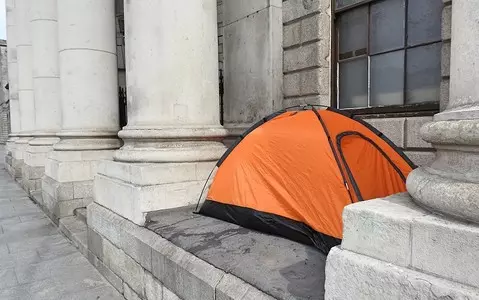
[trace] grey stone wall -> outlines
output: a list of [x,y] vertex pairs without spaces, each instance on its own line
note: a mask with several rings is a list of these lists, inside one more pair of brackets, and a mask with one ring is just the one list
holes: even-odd
[[445,109],[449,101],[449,85],[450,67],[451,45],[451,18],[452,0],[443,0],[444,4],[442,15],[442,35],[443,43],[441,61],[441,71],[442,79],[441,83],[440,104],[440,108],[442,112]]
[[238,135],[258,120],[274,111],[282,108],[282,83],[283,79],[282,58],[282,0],[221,0],[219,7],[219,39],[220,69],[223,65],[224,75],[224,95],[223,107],[224,125],[231,135]]
[[432,116],[426,116],[422,117],[409,117],[387,118],[376,118],[364,119],[369,123],[378,129],[400,148],[404,150],[406,155],[417,165],[423,165],[427,164],[433,160],[435,156],[435,153],[432,145],[426,142],[420,137],[419,132],[421,126],[428,122],[432,121]]
[[330,59],[331,47],[330,43],[331,29],[331,0],[285,0],[283,4],[283,68],[284,76],[283,89],[284,95],[283,106],[286,107],[304,103],[330,105]]
[[9,99],[9,95],[8,91],[5,87],[8,82],[8,74],[7,53],[6,40],[0,40],[0,144],[5,144],[8,138],[10,130],[9,109],[9,105],[8,101]]

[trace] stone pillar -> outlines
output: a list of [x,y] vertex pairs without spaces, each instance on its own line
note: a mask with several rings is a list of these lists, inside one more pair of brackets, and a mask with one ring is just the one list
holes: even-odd
[[33,89],[32,64],[32,52],[31,33],[30,18],[31,0],[15,0],[15,11],[17,38],[17,54],[18,76],[18,90],[20,117],[20,137],[16,142],[15,150],[13,154],[13,163],[20,169],[16,171],[21,173],[24,163],[24,154],[29,142],[32,138],[32,134],[35,128],[34,98]]
[[31,15],[33,66],[33,80],[35,107],[35,132],[33,133],[34,139],[30,140],[24,156],[25,165],[22,174],[23,182],[28,193],[41,192],[41,179],[43,175],[48,152],[52,151],[52,146],[60,140],[55,135],[61,128],[60,80],[59,75],[58,44],[57,7],[57,0],[36,0],[31,2]]
[[434,145],[437,150],[436,160],[429,166],[417,169],[408,177],[408,191],[417,202],[434,211],[479,224],[479,57],[479,1],[454,1],[452,8],[452,30],[450,80],[450,99],[446,110],[434,116],[434,121],[428,124],[421,129],[422,138]]
[[15,0],[6,0],[6,7],[7,31],[8,72],[9,88],[10,121],[11,123],[11,133],[7,142],[6,149],[6,168],[12,177],[21,177],[21,166],[14,165],[13,154],[15,150],[16,141],[20,138],[18,136],[21,130],[20,119],[20,111],[18,93],[18,79],[17,46],[17,32],[15,6]]
[[221,16],[223,25],[220,29],[223,33],[222,42],[224,61],[223,65],[224,69],[224,125],[230,135],[237,137],[262,118],[283,107],[282,87],[283,83],[283,67],[282,36],[283,30],[282,1],[277,0],[271,1],[252,1],[224,0],[222,4],[222,12]]
[[449,104],[444,111],[434,116],[433,122],[424,125],[421,130],[422,137],[437,148],[437,158],[429,165],[416,169],[408,176],[407,187],[410,194],[405,193],[387,198],[364,202],[348,206],[343,213],[344,231],[341,247],[335,248],[329,253],[326,271],[326,299],[479,299],[479,242],[479,156],[479,2],[475,0],[453,0],[452,5],[452,24],[450,90]]
[[59,55],[62,117],[62,129],[57,135],[62,139],[54,145],[54,151],[49,153],[45,167],[45,175],[42,181],[42,201],[54,220],[73,214],[74,209],[85,206],[92,201],[92,183],[99,159],[112,159],[113,151],[121,146],[117,136],[119,125],[117,83],[117,64],[115,34],[115,0],[90,1],[62,0],[57,2],[58,8]]
[[128,125],[118,134],[124,141],[124,146],[115,153],[115,162],[103,162],[95,179],[95,201],[139,225],[144,225],[147,212],[195,204],[209,172],[225,150],[224,146],[220,141],[226,132],[219,123],[218,58],[216,0],[192,1],[186,10],[183,2],[163,0],[125,1],[126,44],[128,109]]

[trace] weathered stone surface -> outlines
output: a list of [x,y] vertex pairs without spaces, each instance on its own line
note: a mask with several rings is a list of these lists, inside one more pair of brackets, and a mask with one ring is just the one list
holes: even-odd
[[451,31],[452,25],[452,5],[448,5],[444,7],[442,14],[442,22],[441,26],[442,30],[442,39],[445,40],[451,39],[451,35],[452,29]]
[[117,291],[123,294],[123,280],[114,273],[99,259],[97,257],[93,252],[89,251],[88,252],[88,259],[89,261],[100,273]]
[[95,256],[101,260],[103,260],[103,239],[96,231],[91,228],[88,228],[87,239],[88,250],[92,252]]
[[136,293],[125,283],[124,284],[123,283],[124,287],[123,289],[124,291],[124,296],[126,299],[127,300],[141,300],[140,296]]
[[329,95],[314,95],[312,96],[288,97],[283,100],[283,106],[286,107],[297,106],[295,105],[312,104],[328,106],[331,105],[331,100]]
[[[151,214],[151,222],[147,227],[174,244],[219,269],[236,277],[278,299],[323,299],[323,292],[325,255],[314,248],[300,244],[278,237],[263,234],[219,220],[198,215],[192,213],[193,208],[183,208]],[[164,282],[167,287],[172,288]]]
[[221,280],[216,289],[216,300],[232,300],[241,299],[245,300],[247,299],[254,300],[252,299],[265,300],[271,300],[276,299],[270,296],[265,294],[238,278],[229,274],[225,274],[225,276]]
[[[224,55],[225,59],[224,68],[224,122],[227,129],[232,124],[246,124],[253,123],[265,116],[281,108],[283,70],[282,69],[282,19],[281,9],[275,6],[270,6],[249,16],[224,27]],[[225,5],[243,6],[244,2],[228,1]],[[261,0],[257,3],[268,1]]]
[[152,274],[160,280],[167,287],[173,292],[184,299],[215,299],[215,288],[225,273],[220,270],[190,254],[178,247],[165,240],[161,239],[156,242],[153,246],[152,259]]
[[381,132],[387,137],[396,145],[399,147],[405,147],[405,130],[406,118],[381,118],[379,119],[366,119],[364,120],[373,126]]
[[423,218],[418,222],[412,223],[412,259],[411,266],[426,273],[433,274],[450,280],[479,288],[479,263],[477,260],[479,253],[479,225],[463,223],[431,215]]
[[[101,238],[96,232],[110,240],[132,258],[146,269],[151,271],[151,247],[158,237],[155,233],[136,226],[130,222],[120,217],[114,213],[96,204],[88,205],[88,220],[90,225],[91,237],[89,237],[94,252],[98,252],[101,248]],[[122,227],[122,231],[117,229]]]
[[147,300],[162,300],[163,298],[163,285],[156,278],[155,279],[151,273],[146,271],[144,274],[145,276],[144,282],[145,284],[145,296]]
[[139,225],[144,225],[146,220],[146,213],[157,210],[184,206],[196,203],[203,187],[205,181],[191,181],[181,182],[159,185],[149,185],[143,186],[133,184],[102,175],[97,175],[94,182],[95,201],[100,204],[110,209],[121,216],[130,220]]
[[327,12],[330,7],[330,1],[324,0],[312,0],[308,1],[296,0],[288,0],[283,2],[283,22],[286,23],[304,16],[311,14],[315,12]]
[[284,76],[284,93],[285,97],[308,95],[315,94],[328,95],[329,93],[328,86],[329,88],[329,69],[323,68],[316,68],[318,69],[309,70],[297,73],[288,74]]
[[283,47],[285,48],[293,46],[300,43],[301,41],[301,22],[297,22],[292,24],[283,26]]
[[322,67],[326,68],[329,67],[329,46],[324,43],[318,42],[313,43],[305,45],[300,47],[289,49],[284,51],[284,63],[283,68],[284,72],[289,72],[301,69],[312,67]]
[[407,187],[409,192],[414,199],[423,205],[432,209],[461,219],[475,221],[479,220],[479,212],[477,209],[477,196],[479,193],[479,186],[475,183],[444,177],[436,174],[436,172],[425,167],[414,170],[407,179]]
[[267,8],[270,6],[275,6],[281,8],[282,4],[282,0],[272,0],[274,1],[266,0],[246,0],[241,2],[232,0],[224,0],[222,8],[223,16],[223,22],[226,24],[230,24]]
[[164,286],[163,291],[163,300],[182,300],[179,297],[172,292],[166,288]]
[[61,218],[59,222],[59,228],[62,233],[69,238],[72,242],[84,256],[88,256],[87,233],[87,229],[86,224],[79,220],[74,216],[69,217]]
[[412,224],[414,220],[429,213],[417,207],[411,200],[407,194],[399,194],[387,198],[368,201],[354,204],[346,207],[343,212],[343,238],[341,248],[365,255],[406,267],[411,264],[412,230]]
[[479,299],[479,290],[463,285],[408,269],[399,267],[392,264],[361,255],[335,247],[328,256],[326,271],[326,288],[325,299],[352,300],[362,300],[379,299],[383,300],[394,299],[406,299],[404,300],[420,299],[424,300],[431,299]]
[[432,148],[431,144],[426,142],[421,138],[420,134],[420,130],[423,125],[427,123],[432,121],[432,117],[415,117],[413,118],[406,118],[405,129],[405,147],[412,148]]
[[123,251],[112,244],[107,240],[103,238],[103,261],[105,265],[109,268],[124,281],[124,289],[125,287],[125,283],[141,297],[143,297],[144,293],[144,288],[143,290],[144,282],[144,269],[136,262],[132,258],[127,255]]
[[434,151],[405,151],[405,153],[412,162],[418,166],[425,166],[430,164],[434,159],[436,155]]

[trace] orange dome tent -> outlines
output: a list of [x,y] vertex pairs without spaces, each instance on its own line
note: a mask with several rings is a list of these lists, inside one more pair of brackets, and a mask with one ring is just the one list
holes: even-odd
[[303,243],[313,245],[326,253],[334,246],[340,243],[342,236],[342,212],[344,207],[350,203],[382,197],[406,191],[405,180],[407,176],[415,166],[393,143],[377,130],[363,121],[350,118],[331,108],[319,110],[310,106],[302,106],[293,110],[282,110],[263,119],[247,131],[234,143],[217,163],[216,174],[198,213],[267,233],[281,236]]

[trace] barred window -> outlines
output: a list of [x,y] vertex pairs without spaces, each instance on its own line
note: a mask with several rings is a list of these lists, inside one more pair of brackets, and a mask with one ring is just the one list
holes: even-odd
[[335,51],[337,107],[341,109],[351,109],[416,105],[438,103],[440,95],[441,69],[441,20],[443,0],[334,0],[336,5],[335,10],[335,28],[336,47]]

